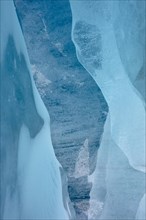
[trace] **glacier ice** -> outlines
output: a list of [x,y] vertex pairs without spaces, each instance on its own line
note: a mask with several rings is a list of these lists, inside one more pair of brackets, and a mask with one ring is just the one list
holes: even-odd
[[0,171],[1,175],[0,196],[0,211],[1,209],[0,219],[69,219],[70,211],[67,202],[67,198],[63,198],[62,184],[61,179],[62,169],[55,156],[51,141],[50,128],[50,121],[48,113],[37,91],[30,73],[30,65],[26,47],[22,32],[18,21],[13,1],[0,1],[1,7],[1,82],[2,80],[1,87],[1,122]]
[[[101,202],[99,203],[104,204],[102,207],[103,209],[96,212],[93,219],[98,219],[99,215],[101,219],[114,219],[116,215],[120,219],[134,219],[138,208],[139,207],[139,203],[145,191],[145,174],[134,169],[130,166],[128,160],[125,155],[115,143],[111,137],[110,130],[110,119],[109,114],[105,126],[105,130],[103,135],[101,144],[99,149],[98,154],[97,166],[94,174],[93,175],[93,186],[92,190],[90,194],[91,200]],[[96,209],[95,204],[93,209]]]
[[106,219],[145,219],[144,213],[145,195],[144,197],[145,187],[145,173],[146,169],[145,146],[145,116],[144,89],[145,41],[145,1],[78,1],[70,0],[73,20],[72,23],[72,39],[75,45],[78,59],[84,67],[92,76],[100,88],[107,102],[109,109],[109,113],[99,151],[97,166],[94,174],[93,187],[91,194],[91,200],[95,199],[104,204],[102,211],[95,213],[95,218]]

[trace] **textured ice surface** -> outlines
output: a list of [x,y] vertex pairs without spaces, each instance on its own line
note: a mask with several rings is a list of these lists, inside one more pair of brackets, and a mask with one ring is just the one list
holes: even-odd
[[[135,219],[137,209],[139,210],[137,215],[144,219],[142,208],[144,203],[144,192],[146,163],[145,154],[145,117],[144,94],[138,85],[144,88],[143,77],[139,85],[136,83],[137,77],[144,74],[144,56],[145,44],[144,40],[145,26],[145,1],[76,1],[70,0],[73,18],[72,34],[72,38],[75,45],[78,59],[95,80],[102,92],[108,104],[110,121],[109,128],[105,127],[105,131],[100,148],[97,167],[94,175],[98,177],[98,181],[94,178],[94,186],[96,189],[93,193],[93,198],[97,192],[96,199],[104,203],[103,211],[100,214],[100,219]],[[104,188],[99,190],[99,186]],[[100,167],[103,163],[103,168]]]
[[[50,120],[46,109],[37,91],[30,74],[30,65],[25,44],[19,23],[17,18],[13,1],[1,1],[1,34],[2,32],[1,45],[2,52],[1,61],[1,78],[2,82],[1,89],[1,112],[2,116],[1,127],[1,144],[0,153],[1,157],[0,164],[1,181],[0,190],[1,219],[67,219],[69,218],[67,213],[68,209],[66,198],[63,199],[63,195],[60,171],[61,171],[61,167],[55,156],[50,135]],[[65,206],[67,210],[63,207]]]

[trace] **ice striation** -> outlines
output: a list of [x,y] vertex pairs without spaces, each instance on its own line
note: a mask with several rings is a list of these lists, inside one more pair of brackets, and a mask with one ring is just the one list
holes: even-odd
[[[50,128],[50,119],[47,111],[38,93],[30,73],[30,65],[26,47],[22,32],[18,21],[13,1],[1,1],[1,48],[1,103],[3,103],[1,107],[1,125],[0,166],[1,179],[0,192],[0,219],[24,219],[69,219],[71,215],[68,204],[68,197],[64,187],[62,190],[61,174],[63,178],[65,182],[65,177],[61,166],[55,156],[51,141]],[[66,195],[64,198],[64,191]]]
[[90,219],[145,219],[145,173],[146,169],[145,146],[145,96],[144,92],[145,88],[144,82],[145,60],[145,1],[78,1],[70,0],[73,20],[72,23],[72,39],[75,45],[78,59],[84,67],[92,76],[100,88],[107,102],[109,108],[109,112],[104,131],[98,155],[97,165],[94,174],[94,178],[92,178],[93,186],[91,193],[91,202],[90,206],[95,205],[95,208],[100,206],[99,210],[92,215]]

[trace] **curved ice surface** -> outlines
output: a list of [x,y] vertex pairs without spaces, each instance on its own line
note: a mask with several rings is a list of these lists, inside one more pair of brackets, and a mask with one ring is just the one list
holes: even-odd
[[146,199],[146,195],[145,193],[141,200],[139,206],[136,216],[136,218],[137,220],[141,220],[146,218],[146,205],[145,207]]
[[[109,114],[106,121],[105,128],[100,147],[98,153],[98,157],[96,169],[94,173],[92,174],[94,178],[93,185],[90,195],[91,200],[89,214],[91,209],[97,210],[94,216],[89,217],[89,219],[109,219],[113,220],[116,216],[118,220],[119,219],[135,219],[136,213],[140,202],[143,195],[145,191],[145,174],[134,169],[130,166],[128,161],[125,155],[115,143],[112,138],[110,132],[110,119]],[[102,204],[102,209],[99,209],[95,204]],[[92,201],[96,201],[94,205]],[[142,207],[139,212],[143,209]]]
[[[111,133],[114,139],[117,144],[124,152],[128,158],[131,165],[136,169],[141,170],[145,173],[145,142],[144,138],[145,134],[145,121],[144,123],[145,111],[144,104],[137,94],[136,90],[129,79],[126,70],[121,61],[121,59],[117,45],[112,20],[105,16],[112,10],[111,6],[109,11],[107,7],[103,3],[99,3],[99,8],[94,6],[94,4],[98,5],[98,2],[94,2],[94,3],[92,8],[87,5],[88,1],[87,0],[85,4],[81,1],[71,1],[71,3],[73,14],[73,30],[72,34],[73,38],[77,51],[77,55],[80,61],[84,66],[90,73],[98,84],[101,89],[104,96],[109,106],[110,111],[111,123]],[[87,6],[89,17],[88,15],[89,22],[84,19],[84,14],[80,13],[80,18],[76,17],[76,9],[73,5],[78,5],[78,8],[82,8],[82,4]],[[98,22],[98,16],[95,17],[93,24],[90,24],[90,13],[93,16],[94,13],[98,15],[98,11],[95,11],[96,8],[100,11],[104,10],[101,23],[100,19]],[[112,3],[106,5],[112,6]],[[92,13],[93,6],[95,8]]]
[[[128,158],[132,166],[137,169],[145,171],[145,160],[144,151],[145,153],[144,138],[145,126],[144,119],[145,113],[144,104],[137,94],[134,87],[128,77],[126,70],[121,61],[113,26],[112,11],[119,4],[111,1],[106,6],[104,2],[96,2],[92,3],[87,1],[85,3],[81,1],[71,1],[73,16],[73,30],[72,35],[77,51],[77,56],[86,69],[88,70],[100,87],[108,103],[110,109],[111,123],[111,132],[114,139],[118,145],[124,152]],[[137,70],[141,68],[143,63],[140,56],[140,64],[137,64]],[[83,13],[77,14],[76,8],[83,8]],[[85,10],[88,10],[88,16],[85,16]],[[89,20],[91,15],[91,21]]]
[[30,73],[30,66],[26,48],[22,32],[17,18],[13,1],[1,1],[1,32],[2,36],[1,41],[1,78],[2,82],[1,89],[1,104],[2,102],[1,111],[2,116],[1,127],[1,144],[0,153],[1,157],[0,164],[1,181],[0,190],[1,219],[53,219],[68,219],[68,215],[63,204],[62,187],[60,171],[60,165],[55,156],[52,145],[50,133],[50,120],[46,109],[37,91]]
[[[138,85],[136,88],[135,82],[141,71],[144,71],[145,29],[145,1],[78,1],[70,0],[73,18],[72,31],[72,38],[75,45],[78,59],[86,69],[92,76],[100,88],[109,106],[110,122],[109,131],[111,136],[109,142],[110,145],[117,146],[112,152],[109,145],[110,153],[107,161],[109,161],[111,157],[118,163],[115,165],[117,170],[114,177],[108,162],[106,166],[105,179],[107,179],[106,188],[107,191],[105,205],[100,219],[129,218],[132,219],[136,216],[135,210],[138,206],[141,197],[144,192],[143,184],[145,183],[144,174],[146,171],[145,146],[145,109],[143,96]],[[118,196],[115,192],[118,188],[118,172],[125,176],[127,172],[126,171],[128,165],[120,171],[122,164],[127,164],[126,159],[134,171],[131,170],[130,174],[133,178],[137,178],[134,172],[138,172],[142,179],[142,184],[136,191],[130,191],[132,197],[136,199],[136,205],[132,206],[132,210],[128,211],[124,205],[121,211],[124,197],[120,196],[125,190],[123,187],[119,196],[119,207],[116,203]],[[130,206],[131,199],[126,196],[127,202],[127,207]],[[124,179],[128,182],[128,189],[130,190],[130,184],[134,184],[129,180]],[[112,208],[113,201],[115,204],[113,211],[109,212]],[[127,183],[122,182],[122,186]],[[113,187],[115,188],[115,184],[117,187],[114,191]],[[142,84],[140,85],[144,87],[146,85]],[[119,150],[119,154],[115,152]]]

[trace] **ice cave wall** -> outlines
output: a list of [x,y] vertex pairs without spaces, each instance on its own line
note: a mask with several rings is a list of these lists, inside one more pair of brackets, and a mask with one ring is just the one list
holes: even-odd
[[1,219],[69,219],[69,209],[67,205],[67,197],[63,199],[63,195],[60,170],[62,169],[54,154],[50,134],[50,121],[48,113],[38,93],[30,73],[30,65],[26,47],[22,32],[18,21],[13,1],[0,1],[1,11],[1,95],[1,121],[0,170],[1,175],[0,194],[0,203]]
[[[94,208],[99,209],[91,219],[132,219],[136,218],[141,219],[145,219],[145,194],[145,172],[146,168],[145,147],[145,111],[144,96],[145,86],[144,77],[145,71],[144,67],[145,61],[145,1],[76,1],[70,0],[73,18],[72,29],[72,39],[75,45],[78,59],[86,69],[92,76],[100,88],[107,102],[109,109],[109,115],[107,120],[103,137],[98,156],[98,160],[93,182],[93,188],[91,194],[91,199],[94,198],[98,204]],[[132,187],[134,183],[136,187]],[[135,202],[132,201],[134,197]]]

